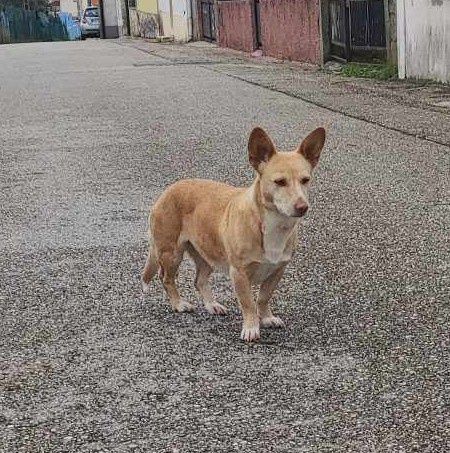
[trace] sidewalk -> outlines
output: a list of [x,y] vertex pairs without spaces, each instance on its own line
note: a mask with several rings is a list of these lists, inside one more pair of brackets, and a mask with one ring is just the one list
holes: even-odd
[[383,81],[345,77],[335,73],[331,73],[314,66],[293,62],[283,62],[270,58],[253,58],[248,54],[228,49],[224,49],[205,42],[195,42],[187,44],[158,44],[139,39],[123,39],[116,42],[122,45],[133,47],[166,60],[169,65],[188,64],[200,64],[209,70],[219,72],[240,80],[291,96],[336,112],[429,141],[450,147],[450,86],[430,82],[404,81]]

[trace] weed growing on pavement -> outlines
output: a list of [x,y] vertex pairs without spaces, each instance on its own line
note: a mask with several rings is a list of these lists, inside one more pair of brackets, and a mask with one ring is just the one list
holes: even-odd
[[350,77],[371,78],[381,80],[387,80],[397,78],[398,74],[397,67],[393,65],[385,64],[373,64],[353,63],[349,63],[344,65],[341,72],[342,75]]

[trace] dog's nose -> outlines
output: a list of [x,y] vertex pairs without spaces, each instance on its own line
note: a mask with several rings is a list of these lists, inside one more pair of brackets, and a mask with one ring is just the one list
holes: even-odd
[[307,203],[302,200],[300,200],[295,203],[294,207],[296,215],[296,216],[300,217],[306,214],[307,211],[309,207]]

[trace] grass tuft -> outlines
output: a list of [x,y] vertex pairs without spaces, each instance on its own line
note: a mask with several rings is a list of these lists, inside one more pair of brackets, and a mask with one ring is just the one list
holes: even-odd
[[341,74],[345,76],[352,77],[369,78],[381,80],[387,80],[399,77],[398,76],[397,67],[393,65],[385,64],[374,64],[352,63],[348,63],[342,67]]

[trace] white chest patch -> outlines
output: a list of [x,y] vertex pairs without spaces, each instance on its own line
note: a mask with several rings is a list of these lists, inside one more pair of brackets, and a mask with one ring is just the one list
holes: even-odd
[[264,222],[263,233],[264,256],[264,260],[269,263],[277,264],[283,262],[289,261],[292,258],[293,248],[289,240],[290,240],[293,234],[296,234],[296,226],[299,220],[295,219],[287,218],[278,214],[269,214]]
[[264,281],[277,270],[280,266],[280,264],[275,264],[267,261],[263,261],[265,262],[260,263],[252,279],[253,283],[256,284],[260,284]]

